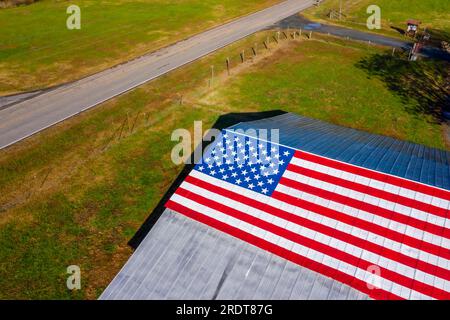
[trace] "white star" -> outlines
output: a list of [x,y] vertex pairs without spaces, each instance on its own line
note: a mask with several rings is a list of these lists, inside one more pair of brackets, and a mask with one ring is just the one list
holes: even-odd
[[220,159],[219,156],[214,156],[214,160],[216,160],[216,161]]
[[284,160],[280,160],[279,163],[279,164],[283,165],[285,163]]
[[218,142],[217,145],[218,146],[222,146],[224,144],[222,142]]
[[283,154],[284,156],[288,156],[290,153],[287,151],[286,150]]
[[259,158],[256,162],[257,164],[261,164],[262,162],[261,158],[260,160]]
[[261,151],[263,155],[266,155],[267,154],[267,150],[263,150]]
[[215,170],[211,170],[210,173],[210,174],[214,176],[216,173],[216,171]]
[[270,184],[271,184],[275,181],[272,179],[268,179],[267,183],[268,182]]
[[212,163],[211,165],[210,163],[208,166],[209,169],[212,169],[213,167]]
[[277,169],[273,170],[273,174],[275,174],[275,175],[279,173],[279,171],[280,170]]
[[251,170],[252,173],[255,173],[256,172],[256,168],[252,167]]
[[280,155],[278,153],[273,156],[277,159],[279,159]]
[[247,175],[248,172],[245,170],[243,170],[242,173],[242,175],[245,175],[243,176]]
[[258,146],[259,148],[263,148],[264,145],[261,143],[259,143]]
[[245,161],[248,160],[249,156],[247,155],[246,154],[243,158]]
[[252,183],[248,185],[248,188],[253,189],[254,187],[254,185]]
[[275,165],[272,161],[269,165],[269,167],[273,168]]
[[226,140],[226,144],[229,145],[233,142],[230,140]]
[[232,163],[232,161],[228,159],[227,161],[226,159],[226,164],[228,164],[228,165]]
[[240,184],[242,183],[240,179],[238,179],[234,182],[239,185]]
[[237,145],[238,148],[241,148],[243,146],[242,143],[239,142]]
[[225,171],[226,170],[222,168],[218,171],[221,173],[224,173]]
[[201,171],[205,170],[204,169],[204,167],[203,166],[199,166],[198,170],[199,169]]
[[256,153],[255,151],[253,154],[252,152],[252,156],[256,158],[258,155],[257,151]]
[[265,188],[264,189],[263,188],[261,192],[265,194],[269,191],[267,190],[269,189]]
[[223,147],[222,147],[218,150],[222,151],[220,152],[223,153],[227,150]]
[[247,142],[246,140],[246,145],[250,145],[251,143],[249,139]]
[[222,179],[226,180],[228,178],[228,174],[227,176],[226,174],[222,176]]
[[238,175],[236,174],[238,173],[234,172],[230,175],[234,178]]
[[247,183],[248,182],[251,180],[249,177],[245,177],[244,179]]
[[254,177],[254,179],[259,180],[260,176],[261,175],[256,174]]
[[224,138],[227,138],[228,136],[227,132],[226,134],[223,135]]
[[275,147],[272,147],[271,150],[272,154],[273,153],[277,150]]
[[268,155],[265,159],[266,161],[270,161],[271,159],[270,155],[269,157]]
[[228,170],[231,171],[235,170],[234,169],[234,167],[233,166],[229,166]]
[[231,153],[233,157],[236,156],[237,153],[234,151]]
[[237,167],[240,169],[243,167],[242,163],[241,165],[240,163]]
[[235,137],[234,140],[235,142],[239,142],[240,141],[238,137]]
[[216,162],[216,164],[219,168],[222,164],[222,162]]
[[211,160],[208,156],[205,160],[206,163],[209,163]]
[[260,187],[264,185],[265,184],[261,181],[260,181],[256,184]]
[[268,177],[269,175],[269,174],[266,170],[263,174],[264,177]]
[[255,150],[255,148],[253,146],[249,148],[249,152],[250,150],[251,152]]

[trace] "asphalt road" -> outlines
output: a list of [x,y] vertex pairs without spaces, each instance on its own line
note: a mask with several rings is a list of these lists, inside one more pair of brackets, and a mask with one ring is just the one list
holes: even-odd
[[127,63],[44,93],[0,110],[0,150],[38,132],[138,86],[168,72],[249,35],[263,29],[312,5],[314,0],[289,0],[279,4],[212,29]]

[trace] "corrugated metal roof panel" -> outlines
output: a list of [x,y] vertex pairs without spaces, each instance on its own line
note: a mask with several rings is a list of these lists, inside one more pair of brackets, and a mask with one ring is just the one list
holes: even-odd
[[214,229],[167,209],[129,260],[103,293],[99,299],[243,299],[247,300],[258,299],[367,299],[367,296],[347,286],[338,283],[330,298],[329,291],[336,281],[320,275]]
[[[344,284],[300,266],[170,210],[166,209],[133,255],[102,295],[100,299],[367,299],[366,295]],[[288,113],[282,115],[261,120],[236,124],[232,129],[279,129],[281,144],[322,156],[450,190],[450,153],[445,151],[338,126]]]

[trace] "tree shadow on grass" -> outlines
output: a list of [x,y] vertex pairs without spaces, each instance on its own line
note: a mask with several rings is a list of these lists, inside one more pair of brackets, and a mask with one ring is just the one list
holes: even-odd
[[444,119],[443,115],[450,110],[449,101],[450,62],[429,59],[416,61],[408,61],[405,54],[393,56],[389,53],[384,54],[375,54],[364,58],[355,65],[361,69],[366,71],[369,77],[377,77],[382,80],[391,91],[400,96],[408,111],[418,116],[423,115],[431,115],[432,122],[441,123]]

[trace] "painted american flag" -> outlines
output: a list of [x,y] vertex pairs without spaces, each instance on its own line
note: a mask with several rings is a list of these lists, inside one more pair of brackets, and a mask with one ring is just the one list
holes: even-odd
[[295,263],[346,284],[376,299],[450,299],[450,221],[449,217],[450,191],[345,163],[242,134],[227,130],[206,150],[201,163],[197,164],[167,203],[166,207]]

